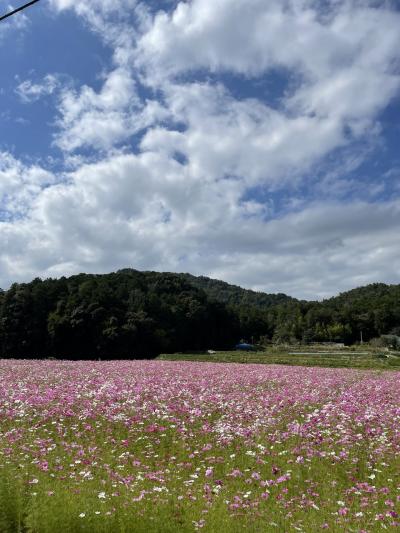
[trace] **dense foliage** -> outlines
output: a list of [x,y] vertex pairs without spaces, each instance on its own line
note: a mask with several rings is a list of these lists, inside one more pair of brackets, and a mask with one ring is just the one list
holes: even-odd
[[400,335],[400,285],[388,285],[381,283],[372,284],[365,287],[357,288],[321,302],[309,302],[296,300],[281,294],[273,295],[258,293],[205,278],[197,278],[196,285],[201,286],[210,297],[222,302],[226,302],[239,319],[242,337],[248,340],[272,340],[276,342],[341,342],[351,344],[361,340],[367,341],[385,334]]
[[361,339],[365,341],[384,335],[400,335],[400,285],[375,284],[347,292],[322,302],[300,301],[282,294],[271,295],[247,290],[220,281],[183,274],[144,272],[127,269],[103,276],[82,274],[66,278],[41,280],[37,278],[30,283],[12,285],[9,290],[0,292],[0,357],[51,357],[84,358],[151,357],[161,352],[232,348],[238,340],[243,339],[252,342],[318,342],[325,341],[353,343]]
[[209,300],[204,292],[194,287],[178,275],[124,270],[105,275],[90,275],[82,274],[68,278],[42,280],[38,279],[26,284],[13,284],[10,289],[0,295],[0,357],[15,357],[56,356],[72,358],[123,357],[151,357],[163,351],[169,352],[192,349],[204,349],[212,346],[218,349],[230,347],[237,340],[238,330],[235,316],[220,303]]
[[261,309],[271,308],[281,304],[289,303],[293,303],[297,301],[296,299],[281,293],[275,294],[269,294],[241,288],[241,287],[219,280],[211,279],[204,276],[194,276],[190,274],[181,274],[188,282],[196,287],[205,291],[208,296],[221,302],[230,305],[235,305],[243,307],[255,307]]

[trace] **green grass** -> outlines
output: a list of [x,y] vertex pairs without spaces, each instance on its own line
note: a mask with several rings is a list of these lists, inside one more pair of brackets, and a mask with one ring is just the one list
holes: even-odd
[[224,351],[213,354],[203,353],[187,353],[161,354],[158,358],[159,360],[178,361],[191,361],[225,363],[256,364],[273,364],[303,366],[312,366],[338,368],[352,368],[384,370],[396,369],[400,370],[400,353],[396,354],[389,354],[389,358],[382,352],[371,351],[365,355],[358,355],[350,350],[343,350],[343,353],[338,354],[334,353],[305,355],[297,355],[289,354],[288,351],[311,351],[309,347],[298,348],[282,351],[276,349],[263,352]]
[[[180,466],[188,462],[188,448],[201,449],[210,439],[196,435],[196,442],[179,442],[173,433],[168,433],[163,447],[157,447],[157,458],[147,456],[151,439],[142,441],[129,451],[137,457],[145,460],[151,472],[160,469],[160,461],[172,472],[167,484],[169,493],[150,496],[156,482],[142,479],[133,490],[117,482],[113,483],[100,473],[86,483],[71,477],[63,480],[49,478],[48,474],[38,474],[35,464],[23,462],[19,467],[13,462],[3,463],[0,469],[0,533],[134,533],[192,533],[199,530],[209,533],[270,532],[295,532],[312,533],[320,530],[323,524],[329,522],[329,531],[340,533],[344,531],[340,518],[333,520],[340,508],[338,504],[352,484],[352,471],[358,479],[366,480],[372,469],[368,461],[368,443],[354,451],[345,462],[333,463],[329,455],[324,459],[314,458],[301,465],[291,462],[291,482],[267,489],[260,489],[258,481],[251,481],[251,472],[258,472],[263,479],[277,478],[271,472],[271,465],[282,473],[288,470],[288,449],[303,446],[301,439],[273,445],[267,456],[257,453],[257,457],[246,455],[246,443],[238,441],[227,447],[214,447],[211,452],[195,455],[188,468]],[[120,451],[108,444],[109,435],[99,432],[94,441],[101,448],[103,461],[115,472],[121,462],[118,458]],[[395,493],[400,463],[399,458],[382,458],[382,483]],[[377,494],[371,500],[369,515],[386,511],[385,496]],[[345,530],[357,532],[365,528],[370,533],[371,516],[366,516],[352,521],[352,526]],[[285,501],[301,501],[301,494],[309,494],[310,503],[301,508],[292,505],[288,519],[283,506]],[[238,496],[246,502],[244,494],[249,491],[248,506],[235,513],[229,511],[227,502],[233,503]],[[216,479],[224,479],[224,484],[219,492],[212,492],[208,501],[204,498],[204,484],[208,483],[213,486]],[[360,509],[361,496],[351,497],[345,502],[352,516]],[[249,484],[243,476],[226,482],[233,467],[247,473]],[[191,501],[182,480],[190,480],[194,473],[198,475],[191,486]],[[205,467],[214,464],[213,480],[205,478]],[[151,493],[141,501],[133,501],[143,489]],[[67,467],[71,458],[65,458],[62,463],[69,473],[75,470]],[[265,501],[259,497],[263,490],[271,493]],[[268,444],[269,436],[260,434],[260,442]],[[98,499],[99,491],[105,491],[105,499]],[[32,486],[26,483],[33,478],[39,481]],[[195,527],[205,518],[204,528]],[[250,506],[254,500],[261,502],[255,507]]]

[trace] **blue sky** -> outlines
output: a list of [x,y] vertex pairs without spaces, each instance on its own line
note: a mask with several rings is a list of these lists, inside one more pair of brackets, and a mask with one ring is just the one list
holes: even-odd
[[[303,298],[322,298],[353,287],[377,281],[400,283],[400,130],[400,14],[397,2],[362,0],[292,0],[269,3],[264,0],[177,1],[103,0],[44,0],[0,25],[0,287],[6,288],[11,282],[82,272],[105,272],[126,267],[207,275],[266,292],[283,292]],[[6,12],[11,4],[0,1],[0,11]]]
[[[38,4],[25,11],[24,21],[25,27],[18,29],[11,28],[11,23],[3,23],[6,27],[1,42],[0,68],[2,73],[2,97],[0,101],[0,113],[2,117],[0,136],[1,148],[9,150],[19,158],[46,158],[50,155],[57,158],[63,155],[52,146],[52,137],[56,131],[55,123],[56,101],[52,98],[35,100],[28,105],[15,93],[19,83],[28,79],[40,83],[48,73],[54,73],[62,77],[64,83],[74,85],[88,84],[96,88],[101,87],[100,72],[108,67],[112,53],[71,11],[64,11],[58,14],[52,12],[42,0],[42,4]],[[19,13],[14,17],[22,17]]]

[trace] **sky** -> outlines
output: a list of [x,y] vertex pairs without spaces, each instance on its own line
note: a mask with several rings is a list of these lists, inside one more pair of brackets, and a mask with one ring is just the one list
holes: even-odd
[[[395,0],[168,0],[45,0],[0,23],[0,287],[6,289],[12,283],[85,272],[104,273],[123,268],[176,272],[204,275],[269,293],[281,292],[304,299],[320,299],[373,282],[400,283],[400,4]],[[24,3],[0,0],[0,14]]]

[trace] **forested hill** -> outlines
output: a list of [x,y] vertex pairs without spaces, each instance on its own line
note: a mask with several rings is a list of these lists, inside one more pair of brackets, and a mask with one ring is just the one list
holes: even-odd
[[324,306],[334,304],[339,305],[348,304],[361,306],[361,307],[372,303],[379,306],[386,305],[395,305],[400,303],[400,284],[394,285],[389,285],[382,283],[375,283],[362,287],[356,288],[340,294],[332,298],[323,301]]
[[197,277],[187,273],[180,275],[194,286],[205,291],[210,298],[229,305],[242,306],[250,306],[265,309],[279,305],[289,303],[293,303],[297,301],[296,299],[281,293],[275,294],[269,294],[241,288],[223,281],[201,276]]
[[[325,316],[324,321],[326,322],[334,320],[338,323],[351,326],[353,330],[362,331],[364,340],[367,340],[385,334],[389,334],[400,335],[400,285],[389,285],[381,283],[376,283],[345,292],[317,304],[311,307]],[[355,340],[354,335],[349,338]]]
[[321,302],[315,301],[300,301],[284,294],[269,294],[248,290],[225,282],[204,277],[196,277],[189,274],[182,274],[188,281],[195,286],[204,290],[211,299],[227,304],[239,319],[241,336],[249,340],[262,338],[266,340],[289,343],[304,342],[321,342],[326,341],[352,343],[357,342],[362,337],[364,341],[387,334],[400,335],[400,285],[389,285],[378,283],[351,290]]
[[128,269],[105,275],[93,275],[81,274],[67,278],[42,280],[37,279],[25,284],[13,284],[8,291],[0,293],[0,357],[36,357],[97,358],[150,357],[164,351],[199,350],[208,348],[225,349],[234,345],[239,335],[239,327],[237,317],[222,304],[208,299],[205,293],[188,283],[184,278],[174,274],[167,274]]
[[287,343],[329,341],[351,343],[357,342],[362,334],[364,342],[382,335],[400,335],[400,285],[375,284],[352,290],[321,302],[300,301],[283,294],[272,295],[251,291],[216,280],[184,274],[141,272],[131,269],[125,269],[112,274],[98,275],[81,274],[67,278],[40,280],[36,279],[29,283],[13,284],[8,291],[0,291],[0,357],[128,358],[133,357],[151,357],[161,352],[168,352],[211,349],[231,349],[241,338],[248,341]]

